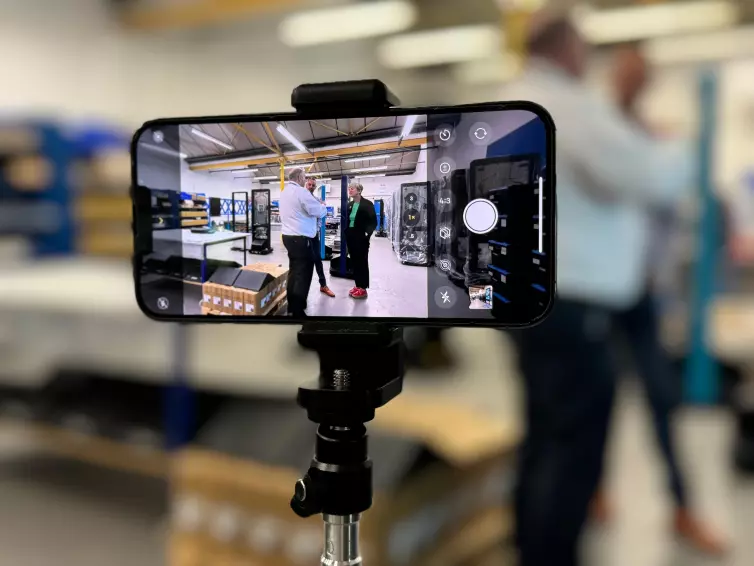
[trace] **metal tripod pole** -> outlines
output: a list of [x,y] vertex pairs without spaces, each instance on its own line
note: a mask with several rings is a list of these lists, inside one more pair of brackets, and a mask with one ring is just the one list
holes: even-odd
[[325,540],[321,562],[322,566],[362,566],[362,561],[359,546],[359,524],[360,514],[343,516],[323,514]]

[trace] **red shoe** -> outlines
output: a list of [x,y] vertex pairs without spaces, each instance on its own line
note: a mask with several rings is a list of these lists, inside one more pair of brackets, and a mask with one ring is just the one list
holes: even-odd
[[327,286],[322,286],[320,289],[321,293],[333,298],[336,297],[335,293]]
[[676,534],[678,536],[693,548],[706,556],[719,558],[725,556],[730,550],[728,542],[711,528],[688,511],[684,509],[678,509],[675,514],[673,527]]
[[365,289],[357,288],[351,295],[352,298],[357,299],[365,299],[368,297],[368,293]]
[[602,490],[598,490],[597,494],[592,498],[590,513],[592,517],[598,524],[605,525],[611,522],[613,517],[613,509],[608,499]]
[[353,296],[353,295],[358,289],[357,287],[353,287],[349,292],[349,296]]

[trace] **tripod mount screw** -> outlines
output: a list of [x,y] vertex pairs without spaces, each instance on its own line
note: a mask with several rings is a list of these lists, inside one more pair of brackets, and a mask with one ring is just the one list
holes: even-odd
[[350,386],[350,372],[346,370],[340,369],[335,369],[333,377],[333,384],[335,388],[341,390],[347,390]]

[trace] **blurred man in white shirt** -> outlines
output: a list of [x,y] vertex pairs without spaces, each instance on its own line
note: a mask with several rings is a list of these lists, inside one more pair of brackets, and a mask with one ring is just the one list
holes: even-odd
[[292,317],[305,317],[308,297],[315,265],[314,255],[315,237],[317,233],[318,221],[326,216],[326,206],[304,187],[305,173],[302,168],[296,168],[289,173],[288,180],[281,195],[279,204],[282,227],[283,242],[289,257],[288,288],[287,286],[289,312]]
[[527,433],[522,449],[516,498],[517,540],[522,566],[578,565],[578,543],[603,467],[603,456],[617,375],[608,348],[612,312],[635,305],[645,291],[649,220],[647,207],[675,202],[693,186],[693,152],[684,143],[665,143],[653,139],[625,117],[616,105],[601,98],[583,82],[590,52],[568,17],[544,10],[533,19],[527,39],[531,59],[523,77],[504,92],[504,100],[533,100],[552,114],[557,129],[558,299],[549,318],[536,327],[512,334],[517,346],[520,370],[525,380]]

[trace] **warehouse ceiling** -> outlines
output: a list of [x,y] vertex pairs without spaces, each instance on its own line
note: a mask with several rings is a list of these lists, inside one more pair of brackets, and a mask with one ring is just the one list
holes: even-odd
[[[180,127],[181,152],[187,155],[187,160],[192,169],[216,172],[231,171],[240,174],[253,168],[255,177],[279,177],[279,163],[282,157],[291,167],[297,164],[305,165],[310,173],[320,173],[324,176],[367,173],[353,170],[368,167],[380,167],[376,174],[395,175],[406,175],[414,173],[419,161],[421,136],[417,139],[401,139],[407,117],[388,117],[327,120],[210,124]],[[307,148],[308,153],[303,153],[276,129],[280,124]],[[426,116],[419,116],[412,130],[414,138],[426,131]]]
[[[120,15],[122,22],[131,27],[156,30],[170,28],[214,26],[221,24],[285,14],[307,9],[372,2],[376,0],[107,0]],[[416,30],[473,24],[492,23],[500,20],[500,5],[507,0],[413,0],[419,14]],[[608,9],[643,4],[656,4],[666,2],[680,2],[689,0],[591,0],[582,3],[598,8]],[[742,10],[744,23],[754,22],[754,0],[736,0]],[[559,5],[572,0],[549,0],[553,5]]]

